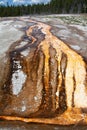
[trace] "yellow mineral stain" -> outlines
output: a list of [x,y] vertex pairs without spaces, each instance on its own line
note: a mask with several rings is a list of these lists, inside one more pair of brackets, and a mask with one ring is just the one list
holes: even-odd
[[44,77],[45,81],[44,79],[45,87],[45,88],[48,92],[49,84],[49,57],[50,59],[49,54],[49,44],[46,43],[46,41],[45,41],[41,42],[41,44],[42,50],[45,56],[45,63],[44,70],[45,68],[44,73]]
[[57,89],[56,102],[56,109],[59,108],[59,91],[62,84],[62,75],[60,67],[61,68],[60,66],[61,62],[61,58],[62,52],[60,51],[59,53],[57,50],[56,59],[58,63],[58,84]]
[[[81,107],[83,104],[86,108],[87,106],[87,95],[85,91],[85,87],[86,87],[84,84],[86,77],[86,75],[85,62],[84,62],[82,57],[74,51],[71,49],[63,42],[53,35],[52,34],[50,31],[51,27],[48,25],[46,25],[42,23],[38,23],[38,25],[42,27],[42,31],[45,35],[45,39],[46,43],[45,41],[43,45],[46,51],[46,49],[48,49],[45,44],[49,44],[50,42],[50,46],[51,46],[56,49],[57,55],[60,54],[60,51],[64,52],[67,56],[68,60],[66,72],[65,83],[66,88],[65,86],[67,101],[67,105],[68,109],[71,109],[72,107],[72,95],[74,87],[73,79],[73,75],[75,75],[76,85],[76,87],[75,100],[74,100],[76,108],[77,107]],[[62,79],[60,70],[58,71],[60,72],[59,77],[60,79],[58,89],[59,89],[60,84],[61,86]],[[57,59],[59,64],[60,64],[61,60],[61,58],[59,59]],[[81,97],[82,95],[81,91],[83,92],[84,98],[82,98]],[[84,102],[82,102],[82,99],[85,99],[86,97],[86,101]],[[76,92],[79,91],[80,93]],[[80,100],[79,102],[80,99],[81,98],[81,102]],[[46,65],[45,67],[47,68]],[[79,96],[76,96],[77,95]]]
[[[45,57],[45,69],[44,73],[45,77],[45,85],[47,85],[49,81],[49,66],[48,62],[49,58],[49,47],[52,46],[56,51],[56,59],[58,62],[58,67],[59,75],[58,79],[59,81],[57,90],[56,103],[56,109],[58,106],[58,99],[59,87],[61,86],[62,80],[62,75],[60,70],[60,66],[61,58],[58,57],[61,57],[62,52],[66,54],[68,59],[67,64],[65,80],[65,88],[66,94],[67,108],[70,109],[72,108],[72,94],[74,90],[74,87],[73,76],[75,76],[76,85],[75,88],[76,86],[76,91],[74,95],[75,97],[74,101],[75,103],[75,107],[81,107],[82,105],[86,107],[87,107],[87,95],[85,91],[86,86],[84,84],[86,77],[86,75],[85,62],[84,62],[82,57],[73,50],[68,47],[64,42],[60,40],[50,32],[51,27],[50,26],[43,23],[37,22],[36,22],[39,29],[41,26],[42,30],[42,34],[43,33],[45,34],[45,38],[44,41],[41,42],[39,46],[42,46]],[[80,97],[82,96],[81,92],[81,90],[84,96],[84,98],[82,98]],[[86,101],[82,103],[82,99],[85,99],[86,97]],[[81,98],[81,102],[80,100],[79,102],[80,99]]]
[[27,36],[32,38],[32,43],[30,44],[32,44],[36,41],[36,37],[35,39],[32,35],[31,36],[33,27],[31,26],[26,32]]
[[[35,118],[24,118],[8,116],[0,116],[0,118],[8,120],[18,120],[26,122],[35,122],[42,123],[55,124],[59,124],[66,125],[78,123],[80,120],[84,120],[82,121],[87,124],[87,115],[81,114],[81,111],[80,113],[79,108],[83,108],[86,107],[87,109],[87,96],[85,83],[86,75],[86,67],[85,69],[86,64],[83,60],[83,58],[78,54],[67,46],[65,43],[60,40],[50,32],[51,27],[50,26],[43,23],[38,22],[31,20],[30,21],[30,22],[34,22],[37,24],[35,25],[30,27],[26,32],[28,36],[31,36],[32,31],[35,26],[36,26],[39,28],[41,28],[42,33],[46,34],[45,35],[45,39],[39,44],[38,48],[40,47],[42,50],[44,54],[45,58],[45,64],[44,68],[45,68],[44,72],[45,88],[47,92],[49,88],[49,57],[50,59],[49,52],[49,47],[52,46],[56,51],[56,60],[58,61],[58,65],[59,77],[58,76],[59,81],[56,94],[56,108],[58,108],[58,101],[59,101],[58,97],[59,91],[59,87],[61,86],[62,82],[62,76],[60,68],[61,56],[62,52],[66,54],[67,56],[67,64],[65,80],[65,86],[67,101],[67,111],[65,111],[65,113],[60,116],[59,115],[56,117],[51,119]],[[74,99],[75,107],[73,111],[72,104],[72,95],[74,87],[73,76],[74,76],[76,83],[75,89],[76,89],[75,93],[74,94]],[[32,36],[33,40],[32,44],[37,40],[33,37]]]

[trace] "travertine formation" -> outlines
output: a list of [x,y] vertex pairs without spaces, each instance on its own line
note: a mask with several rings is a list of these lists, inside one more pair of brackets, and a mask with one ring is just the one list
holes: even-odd
[[34,20],[29,20],[30,23],[32,23],[30,27],[26,30],[25,41],[20,40],[16,43],[11,46],[10,49],[9,56],[6,67],[5,68],[5,74],[3,77],[3,81],[0,85],[1,89],[0,88],[1,93],[0,98],[0,118],[6,119],[9,120],[19,120],[27,122],[34,122],[54,124],[60,124],[65,125],[74,124],[79,122],[83,123],[87,123],[87,117],[86,113],[87,105],[87,70],[86,71],[87,64],[84,62],[82,57],[74,51],[68,47],[65,43],[60,40],[51,33],[51,28],[50,26],[40,22],[32,21]]

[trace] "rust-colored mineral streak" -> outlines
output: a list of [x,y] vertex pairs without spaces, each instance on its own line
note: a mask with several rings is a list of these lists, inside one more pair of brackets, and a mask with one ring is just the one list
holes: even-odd
[[12,120],[20,120],[26,122],[33,122],[42,123],[55,124],[68,125],[78,123],[87,123],[87,116],[86,112],[87,106],[87,75],[86,68],[87,64],[84,62],[82,57],[74,51],[68,47],[65,43],[60,40],[55,36],[51,33],[51,28],[50,26],[40,22],[32,21],[34,20],[29,20],[30,23],[34,23],[26,30],[26,34],[27,42],[22,45],[23,41],[19,40],[19,42],[14,45],[9,53],[8,70],[6,75],[10,74],[9,75],[9,76],[1,85],[2,90],[2,94],[0,100],[0,117],[1,119]]

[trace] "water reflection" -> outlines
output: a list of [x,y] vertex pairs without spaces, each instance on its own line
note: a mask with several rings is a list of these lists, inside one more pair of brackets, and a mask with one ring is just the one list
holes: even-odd
[[87,130],[87,126],[82,126],[77,124],[77,125],[68,126],[64,126],[52,125],[39,124],[29,123],[30,124],[26,123],[17,121],[0,121],[0,130]]

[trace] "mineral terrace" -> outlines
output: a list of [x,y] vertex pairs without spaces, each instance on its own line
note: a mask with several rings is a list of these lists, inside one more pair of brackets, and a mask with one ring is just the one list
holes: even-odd
[[[26,122],[32,122],[53,124],[57,124],[66,125],[75,124],[79,122],[87,124],[87,54],[87,40],[86,42],[87,34],[87,26],[74,25],[68,25],[67,23],[63,24],[63,19],[59,18],[57,22],[53,23],[55,25],[51,26],[52,24],[49,17],[48,22],[47,22],[42,19],[43,23],[39,18],[31,17],[18,17],[14,18],[4,18],[0,20],[0,118],[7,120],[20,120]],[[73,31],[76,34],[72,34]],[[65,39],[63,38],[65,34]],[[79,36],[83,34],[83,36]],[[84,42],[80,41],[86,41]],[[68,43],[67,41],[68,38]]]

